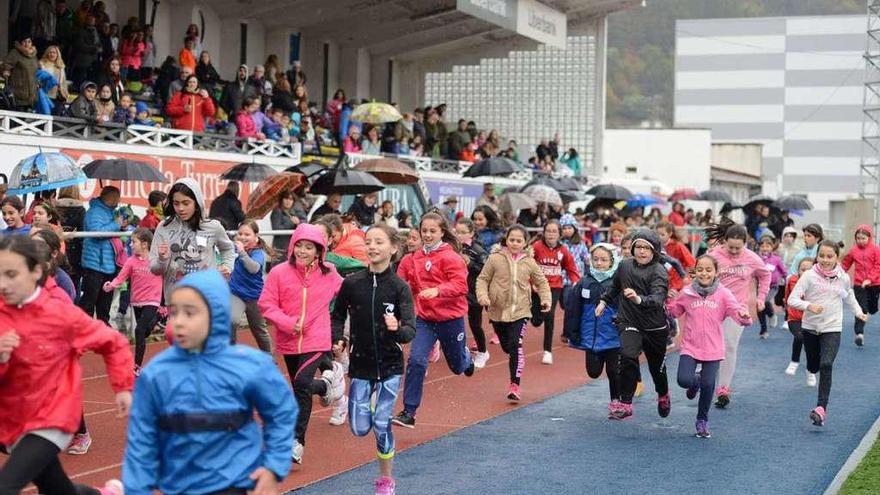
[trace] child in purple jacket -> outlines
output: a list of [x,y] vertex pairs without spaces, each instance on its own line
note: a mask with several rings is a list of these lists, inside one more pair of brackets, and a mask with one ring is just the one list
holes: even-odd
[[787,275],[787,270],[783,261],[776,251],[777,244],[776,239],[769,233],[763,235],[759,241],[759,249],[758,253],[764,262],[767,270],[771,273],[770,287],[765,300],[764,311],[758,312],[758,317],[760,324],[760,338],[764,339],[768,338],[768,317],[770,327],[776,327],[778,322],[774,306],[774,299],[780,286],[784,286]]

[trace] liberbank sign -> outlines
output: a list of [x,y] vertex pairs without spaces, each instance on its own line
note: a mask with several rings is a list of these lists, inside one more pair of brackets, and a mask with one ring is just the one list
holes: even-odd
[[564,49],[566,44],[567,19],[565,14],[535,0],[457,0],[457,10],[507,29],[545,44]]

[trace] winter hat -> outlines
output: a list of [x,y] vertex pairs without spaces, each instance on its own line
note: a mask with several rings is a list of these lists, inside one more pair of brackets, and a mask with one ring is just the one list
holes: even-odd
[[577,230],[578,226],[578,223],[574,216],[569,213],[565,213],[559,220],[559,222],[562,227],[569,226],[575,227]]
[[136,112],[139,113],[145,112],[149,112],[149,109],[146,103],[141,101],[138,101],[135,106],[136,108]]
[[97,90],[97,86],[95,82],[90,81],[86,81],[84,82],[83,82],[80,88],[80,93],[84,93],[87,88],[91,87]]
[[793,234],[795,238],[796,238],[798,234],[798,230],[791,226],[786,226],[783,230],[782,235],[783,237],[788,234]]

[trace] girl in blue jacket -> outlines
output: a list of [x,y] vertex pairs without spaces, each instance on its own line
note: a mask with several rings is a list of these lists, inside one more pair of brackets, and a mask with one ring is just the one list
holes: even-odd
[[272,259],[275,255],[274,251],[259,235],[259,229],[255,220],[247,219],[239,227],[237,236],[235,240],[236,252],[236,258],[229,282],[232,298],[232,343],[236,342],[236,326],[242,315],[246,316],[248,325],[260,350],[272,355],[272,342],[266,323],[258,306],[258,301],[264,286],[263,274],[267,259]]
[[[173,336],[173,345],[150,361],[136,383],[123,466],[124,492],[130,495],[152,495],[156,489],[167,495],[212,493],[269,495],[279,493],[278,485],[290,470],[293,433],[298,409],[289,388],[270,355],[248,347],[230,344],[230,292],[225,279],[218,271],[212,269],[186,275],[175,287],[170,296],[168,330]],[[254,420],[254,411],[259,413],[263,425]]]
[[589,377],[594,379],[599,378],[604,368],[607,377],[610,395],[609,411],[613,411],[619,402],[618,364],[621,344],[618,330],[614,322],[616,311],[614,307],[608,307],[599,317],[595,317],[595,309],[603,295],[611,284],[619,262],[615,254],[616,248],[612,244],[601,243],[593,246],[590,252],[590,267],[588,272],[571,290],[565,304],[564,334],[567,338],[571,347],[585,351],[586,370]]

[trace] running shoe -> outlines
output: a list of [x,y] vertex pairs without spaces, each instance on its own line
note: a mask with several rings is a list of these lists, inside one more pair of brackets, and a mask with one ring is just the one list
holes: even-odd
[[722,409],[726,408],[731,402],[730,395],[731,393],[729,388],[725,386],[719,388],[716,392],[716,398],[715,407]]
[[776,328],[778,324],[778,317],[774,310],[772,315],[769,317],[768,321],[768,325],[772,328]]
[[858,347],[862,347],[864,344],[864,334],[857,334],[855,337],[855,343]]
[[292,456],[292,461],[297,464],[302,464],[302,459],[304,452],[304,445],[300,444],[298,440],[294,440],[291,454]]
[[621,421],[631,418],[633,415],[633,408],[632,404],[627,404],[621,402],[616,410],[612,411],[609,415],[609,419]]
[[815,387],[817,384],[817,378],[815,373],[811,373],[807,370],[806,377],[806,382],[807,386],[811,387]]
[[471,359],[471,360],[468,367],[463,372],[465,376],[469,377],[473,376],[474,373],[476,368],[473,359]]
[[395,495],[395,481],[392,477],[382,476],[375,480],[375,495]]
[[793,376],[795,375],[799,366],[799,362],[793,362],[792,360],[788,366],[785,371],[785,374]]
[[824,407],[818,406],[810,412],[810,418],[814,426],[818,426],[820,427],[824,426],[825,421],[827,415]]
[[671,409],[671,400],[670,395],[667,391],[667,394],[658,397],[658,402],[657,407],[658,413],[661,418],[665,418],[669,416]]
[[708,428],[708,420],[697,420],[695,425],[696,431],[696,437],[699,438],[707,438],[705,439],[711,438],[711,434]]
[[112,479],[107,481],[103,487],[98,491],[102,495],[124,495],[124,487],[121,481],[117,479]]
[[608,414],[607,418],[610,419],[616,419],[612,416],[614,416],[615,411],[619,409],[621,406],[621,404],[619,400],[613,400],[609,403],[608,408]]
[[493,335],[490,340],[490,343],[495,345],[499,345],[501,343],[497,334],[493,334]]
[[543,352],[542,360],[542,364],[547,365],[552,365],[553,363],[553,357],[552,352],[546,351]]
[[115,317],[114,322],[118,331],[124,333],[128,331],[127,320],[126,315],[119,313]]
[[87,432],[83,434],[75,434],[73,439],[67,450],[67,454],[74,455],[83,455],[87,453],[92,443],[92,440],[89,433]]
[[334,403],[332,415],[329,420],[329,424],[336,426],[342,425],[346,422],[348,411],[348,397],[344,395]]
[[333,360],[332,365],[332,369],[322,372],[322,379],[327,383],[327,387],[325,393],[321,398],[321,404],[326,407],[332,404],[345,395],[345,376],[343,366],[339,363]]
[[139,377],[141,375],[142,371],[142,370],[141,366],[135,365],[133,371],[135,377]]
[[765,340],[767,340],[769,336],[769,332],[766,330],[762,330],[759,334],[760,339]]
[[485,367],[490,357],[489,351],[485,352],[477,352],[474,356],[473,360],[475,368],[481,369]]
[[643,382],[639,381],[638,381],[636,385],[636,388],[634,393],[634,397],[640,397],[644,392],[644,386]]
[[401,426],[412,429],[414,429],[416,422],[416,418],[405,410],[403,410],[396,416],[392,419],[392,423]]
[[521,400],[520,389],[518,384],[512,383],[509,386],[509,390],[507,396],[508,400],[517,402]]
[[789,330],[789,326],[788,321],[784,321],[782,327],[782,329],[787,330],[785,331]]
[[700,373],[696,373],[695,380],[691,387],[687,388],[686,395],[687,399],[692,400],[696,397],[699,391],[701,377]]
[[438,340],[434,345],[428,357],[428,362],[433,363],[439,361],[441,352],[440,351],[440,344]]

